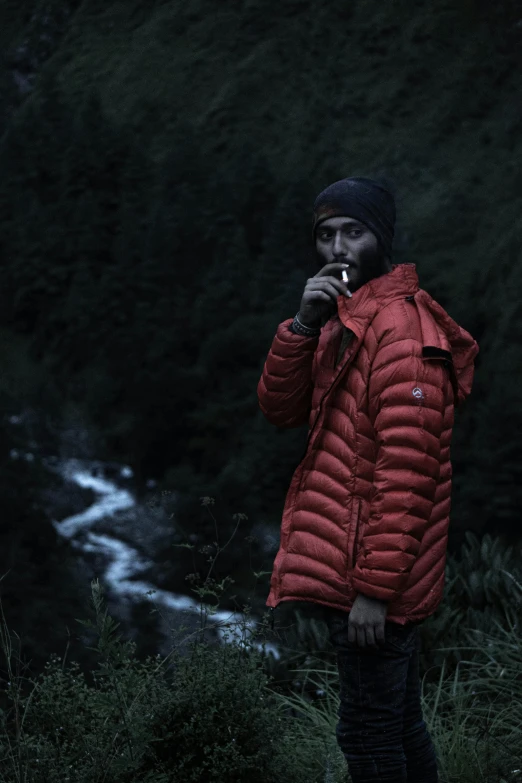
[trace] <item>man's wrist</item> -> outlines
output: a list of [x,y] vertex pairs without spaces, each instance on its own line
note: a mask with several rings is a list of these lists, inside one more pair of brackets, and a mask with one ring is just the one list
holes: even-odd
[[311,328],[304,325],[299,321],[298,315],[296,315],[292,323],[291,327],[291,331],[302,336],[306,337],[315,338],[319,337],[321,330],[320,328]]
[[306,328],[315,329],[319,329],[321,326],[321,320],[312,321],[303,319],[299,311],[296,316],[300,323]]

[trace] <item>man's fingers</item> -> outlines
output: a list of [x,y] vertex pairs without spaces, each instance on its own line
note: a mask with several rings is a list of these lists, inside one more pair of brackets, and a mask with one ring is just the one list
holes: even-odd
[[385,628],[384,624],[379,624],[381,625],[376,626],[375,635],[376,643],[379,645],[384,645],[385,641]]
[[332,293],[336,298],[340,295],[345,295],[347,291],[347,284],[333,277],[326,278],[321,278],[314,280],[313,278],[308,284],[307,288],[309,292],[322,290],[326,290]]
[[362,648],[370,647],[375,649],[381,646],[385,643],[385,633],[384,626],[380,625],[376,626],[368,626],[358,627],[348,624],[348,642]]
[[309,282],[309,287],[313,290],[320,288],[326,284],[334,285],[333,286],[340,289],[341,291],[345,289],[346,285],[343,281],[336,277],[330,275],[317,278],[310,278],[308,282]]
[[331,296],[335,303],[341,292],[336,288],[338,287],[328,282],[323,282],[320,286],[316,286],[312,290],[316,291],[321,290]]
[[334,270],[338,270],[343,268],[348,269],[350,264],[346,262],[332,262],[327,264],[318,272],[316,276],[323,274],[326,270],[330,271]]
[[373,626],[368,626],[366,629],[366,642],[367,646],[372,647],[376,647],[374,630]]

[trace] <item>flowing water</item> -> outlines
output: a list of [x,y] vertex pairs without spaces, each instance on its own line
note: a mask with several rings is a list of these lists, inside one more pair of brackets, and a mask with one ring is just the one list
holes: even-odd
[[[95,500],[83,510],[59,520],[53,519],[53,524],[59,535],[68,539],[73,549],[90,557],[90,561],[95,563],[96,574],[115,607],[120,620],[129,621],[132,605],[146,601],[158,611],[161,632],[165,640],[160,653],[167,654],[169,629],[184,625],[196,625],[197,618],[201,618],[201,603],[194,598],[160,589],[150,582],[139,579],[140,575],[154,565],[154,554],[169,541],[172,531],[172,524],[164,510],[139,504],[132,488],[133,472],[129,466],[108,464],[93,459],[69,457],[43,456],[42,461],[47,470],[57,473],[64,481],[66,486],[91,490]],[[219,611],[208,617],[208,624],[216,637],[223,642],[234,639],[242,643],[249,639],[258,622],[237,612]],[[279,659],[280,653],[273,644],[256,642],[254,646]],[[12,450],[11,459],[35,459],[31,451]],[[21,418],[12,416],[9,421],[15,425]],[[151,479],[146,486],[151,489],[156,485]],[[52,514],[52,502],[47,511]]]

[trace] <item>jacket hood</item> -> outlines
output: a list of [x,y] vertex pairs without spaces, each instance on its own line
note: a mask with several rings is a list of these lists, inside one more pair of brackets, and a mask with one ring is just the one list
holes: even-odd
[[415,302],[419,314],[422,336],[423,352],[426,357],[439,355],[449,360],[453,369],[452,378],[455,395],[455,405],[459,405],[470,395],[474,373],[474,360],[479,351],[479,346],[472,336],[454,321],[444,309],[427,292],[420,288],[415,264],[394,264],[391,272],[374,279],[364,285],[349,299],[343,295],[338,298],[338,315],[343,324],[361,336],[379,310],[396,299],[407,298]]

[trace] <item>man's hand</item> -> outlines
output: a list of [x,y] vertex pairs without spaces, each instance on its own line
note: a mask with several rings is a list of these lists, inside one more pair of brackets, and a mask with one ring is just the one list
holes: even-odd
[[362,594],[358,594],[349,613],[348,624],[348,643],[354,643],[361,648],[369,647],[376,649],[385,642],[385,622],[387,611],[387,602],[368,597]]
[[342,271],[350,266],[346,263],[334,262],[326,265],[312,277],[308,279],[304,290],[299,309],[299,320],[306,326],[317,326],[325,315],[331,316],[337,309],[337,300],[340,295],[352,296],[348,288],[348,284],[341,279]]

